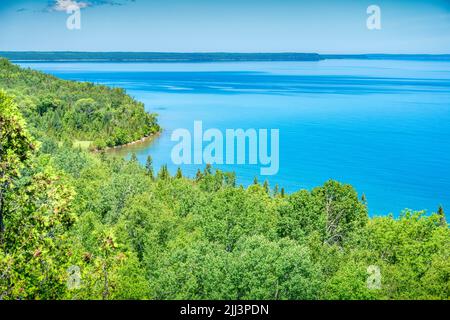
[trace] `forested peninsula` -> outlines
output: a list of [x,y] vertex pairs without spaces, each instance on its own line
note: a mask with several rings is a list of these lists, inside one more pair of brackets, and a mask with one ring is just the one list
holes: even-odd
[[450,233],[442,207],[434,213],[404,211],[398,216],[368,217],[369,200],[357,193],[351,185],[330,181],[314,189],[285,194],[281,186],[272,186],[257,180],[247,188],[237,185],[235,175],[207,166],[193,178],[185,177],[180,169],[174,176],[164,166],[155,172],[150,156],[143,167],[133,155],[129,161],[104,152],[94,153],[79,145],[84,141],[96,149],[123,144],[160,131],[156,116],[145,112],[143,104],[134,100],[121,89],[63,80],[32,70],[19,68],[3,58],[0,62],[0,300],[39,299],[450,299]]
[[100,149],[122,145],[142,139],[156,133],[160,130],[155,115],[146,112],[142,103],[135,100],[128,95],[120,88],[115,88],[89,83],[62,80],[47,74],[29,69],[24,69],[12,64],[7,59],[0,59],[0,87],[7,91],[15,97],[15,101],[28,124],[30,132],[41,141],[45,143],[60,142],[69,142],[92,149]]

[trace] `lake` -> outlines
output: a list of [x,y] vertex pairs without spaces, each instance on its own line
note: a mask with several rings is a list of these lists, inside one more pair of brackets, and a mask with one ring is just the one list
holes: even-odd
[[[144,103],[148,111],[158,113],[160,123],[164,130],[160,137],[151,143],[145,143],[120,151],[126,157],[132,149],[143,164],[149,154],[154,158],[155,169],[166,163],[173,174],[177,167],[171,163],[171,149],[176,143],[170,140],[171,133],[178,128],[192,129],[195,120],[202,120],[204,129],[213,128],[225,129],[254,128],[280,129],[280,169],[277,175],[268,177],[271,186],[278,184],[290,193],[303,188],[310,189],[332,179],[351,184],[367,198],[371,215],[399,214],[403,208],[436,211],[440,203],[450,211],[450,61],[338,60],[325,60],[316,62],[160,63],[21,63],[21,65],[44,71],[65,79],[93,82],[126,89],[128,93]],[[259,167],[252,165],[225,165],[218,168],[236,172],[239,184],[249,185],[259,173]],[[181,167],[186,175],[194,176],[198,167],[193,164]]]

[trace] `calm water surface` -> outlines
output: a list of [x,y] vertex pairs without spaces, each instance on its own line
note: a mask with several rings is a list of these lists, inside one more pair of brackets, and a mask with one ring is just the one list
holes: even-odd
[[[134,148],[141,162],[145,163],[147,155],[152,155],[156,167],[167,163],[172,173],[177,169],[170,161],[171,150],[175,143],[170,141],[172,130],[179,128],[192,129],[194,120],[202,120],[204,129],[273,128],[280,130],[280,169],[278,174],[268,178],[271,185],[278,184],[290,192],[320,185],[330,178],[354,185],[358,192],[367,194],[371,215],[397,214],[404,208],[433,211],[441,204],[450,212],[450,62],[412,61],[329,60],[317,62],[176,63],[27,63],[22,65],[47,72],[65,79],[87,81],[125,88],[127,92],[145,104],[148,111],[157,113],[164,131],[160,138],[150,144],[142,144]],[[248,185],[259,172],[259,166],[220,166],[220,168],[236,172],[240,184]],[[183,166],[183,172],[191,176],[195,174],[197,166]]]

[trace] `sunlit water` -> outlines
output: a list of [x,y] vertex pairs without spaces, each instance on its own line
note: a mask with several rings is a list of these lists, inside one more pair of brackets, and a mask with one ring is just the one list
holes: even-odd
[[[176,144],[169,139],[174,129],[185,128],[192,130],[194,120],[202,120],[204,129],[273,128],[280,130],[280,169],[278,175],[267,177],[271,186],[278,184],[289,192],[317,186],[332,178],[353,185],[360,194],[365,193],[372,216],[393,212],[396,216],[403,208],[436,210],[440,203],[450,211],[450,62],[412,61],[330,60],[317,62],[168,63],[28,63],[22,65],[48,72],[65,79],[87,81],[125,88],[127,92],[145,104],[148,111],[158,113],[160,123],[165,131],[151,144],[142,144],[133,148],[142,164],[150,154],[157,168],[166,163],[173,173],[177,167],[171,163],[171,149]],[[246,165],[218,166],[223,169],[236,172],[240,184],[248,185],[259,172],[259,167]],[[190,165],[182,167],[184,173],[193,176],[199,166]]]

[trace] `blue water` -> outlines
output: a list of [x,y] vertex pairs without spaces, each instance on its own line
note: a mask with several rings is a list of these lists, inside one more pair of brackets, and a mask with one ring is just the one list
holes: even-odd
[[[280,130],[280,169],[278,174],[268,178],[271,186],[278,184],[290,192],[303,188],[309,189],[322,184],[331,178],[354,185],[359,194],[366,193],[371,215],[398,214],[404,208],[435,211],[440,203],[450,210],[450,62],[412,61],[327,60],[318,62],[305,62],[179,63],[30,63],[22,65],[48,72],[65,79],[87,81],[125,88],[129,94],[144,102],[148,111],[157,112],[164,132],[153,144],[137,148],[138,157],[143,163],[150,153],[157,168],[166,162],[173,173],[177,167],[171,163],[170,152],[175,143],[170,141],[172,130],[179,128],[192,129],[194,120],[202,120],[204,129],[273,128]],[[239,183],[248,185],[259,172],[259,166],[220,166],[237,174]],[[198,166],[183,166],[183,173],[193,176]]]

